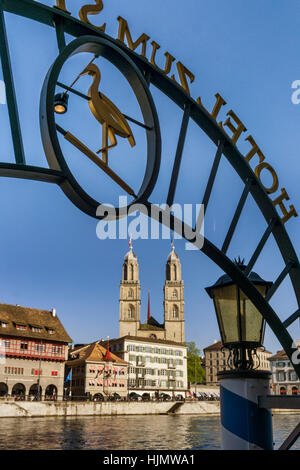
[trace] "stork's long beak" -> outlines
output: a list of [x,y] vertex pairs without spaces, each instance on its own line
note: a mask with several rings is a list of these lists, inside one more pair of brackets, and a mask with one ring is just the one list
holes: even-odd
[[90,71],[87,66],[79,75],[80,76],[87,75],[85,74],[90,74]]

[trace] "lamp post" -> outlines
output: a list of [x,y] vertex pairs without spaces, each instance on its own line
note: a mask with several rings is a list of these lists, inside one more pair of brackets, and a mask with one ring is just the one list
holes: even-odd
[[41,400],[40,385],[41,366],[41,362],[42,348],[42,340],[40,340],[39,349],[39,368],[38,372],[37,389],[37,400],[39,401]]
[[[270,371],[254,370],[254,362],[253,357],[256,353],[257,348],[262,347],[265,329],[265,321],[261,314],[246,295],[232,280],[229,276],[225,274],[219,278],[215,284],[205,289],[213,300],[223,345],[230,350],[228,364],[231,357],[233,366],[230,370],[217,373],[220,383],[222,438],[222,448],[227,450],[232,449],[244,450],[257,449],[273,449],[272,434],[272,422],[271,411],[258,407],[258,396],[266,395],[270,393],[269,389]],[[256,273],[252,272],[247,277],[264,297],[273,283],[264,280]],[[246,267],[239,259],[236,263],[242,272]]]

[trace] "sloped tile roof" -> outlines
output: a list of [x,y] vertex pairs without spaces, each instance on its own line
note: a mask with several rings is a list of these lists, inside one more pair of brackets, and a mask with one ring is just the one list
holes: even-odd
[[288,359],[288,357],[285,351],[283,350],[279,350],[281,351],[277,351],[277,353],[269,358],[268,359],[268,360],[272,361],[270,360],[283,359]]
[[[72,341],[56,314],[54,317],[52,311],[36,309],[14,305],[0,303],[0,321],[7,324],[6,328],[0,327],[0,335],[5,336],[15,336],[27,338],[39,339],[70,343]],[[27,326],[26,330],[16,329],[16,325]],[[32,327],[40,328],[42,332],[32,331]],[[49,330],[54,330],[53,334],[49,334]]]
[[[92,343],[86,346],[79,350],[77,358],[69,360],[66,364],[69,366],[73,366],[82,364],[86,362],[105,362],[104,358],[107,350],[97,342],[96,343]],[[112,353],[110,354],[114,363],[122,365],[130,365],[128,363]],[[70,356],[76,355],[76,351],[70,350]]]

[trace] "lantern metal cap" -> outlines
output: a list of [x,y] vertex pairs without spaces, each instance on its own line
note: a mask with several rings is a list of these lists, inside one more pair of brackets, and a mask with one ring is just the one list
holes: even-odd
[[[228,274],[224,274],[217,280],[215,284],[209,287],[205,288],[205,289],[210,297],[213,298],[213,293],[214,289],[230,285],[234,285],[235,283],[230,277]],[[272,285],[274,283],[270,281],[266,281],[263,279],[258,274],[253,271],[251,271],[248,277],[249,281],[256,285],[267,285],[268,290]],[[238,264],[239,270],[244,271],[247,267],[248,266],[242,264]]]

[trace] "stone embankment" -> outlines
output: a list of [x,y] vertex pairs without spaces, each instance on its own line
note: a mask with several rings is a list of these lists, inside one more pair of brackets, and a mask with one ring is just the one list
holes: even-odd
[[5,401],[0,403],[0,418],[11,417],[27,417],[80,416],[95,416],[100,415],[104,416],[131,415],[153,415],[168,414],[172,415],[211,414],[220,414],[220,405],[218,401],[212,402],[197,401],[193,402],[99,402],[37,402],[15,401]]

